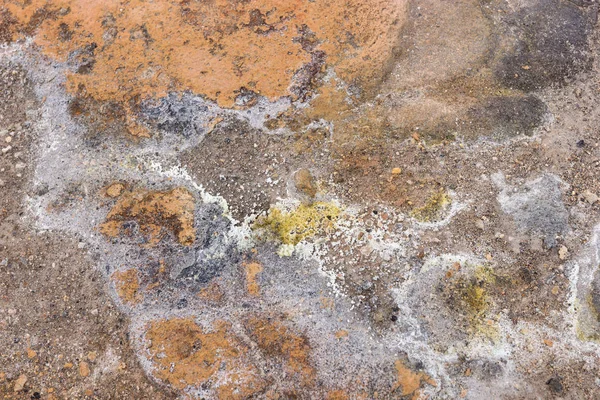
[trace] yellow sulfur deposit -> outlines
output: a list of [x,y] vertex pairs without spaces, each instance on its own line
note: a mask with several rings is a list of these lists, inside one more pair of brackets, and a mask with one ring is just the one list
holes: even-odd
[[335,204],[331,202],[317,202],[310,204],[301,204],[295,209],[289,212],[283,211],[273,206],[266,217],[255,224],[255,228],[266,228],[276,236],[283,244],[290,245],[295,245],[305,239],[332,231],[341,212],[340,208]]
[[421,222],[429,222],[441,219],[443,211],[451,204],[452,200],[446,191],[442,189],[442,190],[435,192],[426,202],[423,206],[413,209],[410,215]]

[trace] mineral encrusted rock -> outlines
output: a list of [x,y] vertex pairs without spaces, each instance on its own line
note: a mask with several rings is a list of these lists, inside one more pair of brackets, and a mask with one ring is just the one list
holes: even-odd
[[210,0],[2,0],[0,12],[0,397],[19,399],[461,399],[600,398],[600,179],[600,115],[598,2],[593,0]]

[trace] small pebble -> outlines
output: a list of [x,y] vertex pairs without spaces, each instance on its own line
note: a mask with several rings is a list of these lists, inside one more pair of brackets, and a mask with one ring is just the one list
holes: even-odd
[[23,390],[24,388],[24,386],[27,381],[27,376],[23,374],[21,374],[17,379],[15,382],[14,387],[14,392],[19,392]]
[[90,375],[90,370],[89,365],[87,362],[83,361],[79,364],[79,372],[82,377],[86,377]]
[[597,202],[600,198],[594,193],[593,193],[588,190],[587,190],[582,193],[583,197],[589,204],[593,204]]
[[569,252],[567,247],[563,245],[558,251],[558,255],[561,260],[565,260],[567,257]]

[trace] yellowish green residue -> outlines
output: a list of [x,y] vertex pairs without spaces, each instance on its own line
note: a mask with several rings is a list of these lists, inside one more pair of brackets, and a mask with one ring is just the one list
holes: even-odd
[[581,308],[581,302],[576,301],[577,309],[579,309],[578,321],[576,327],[576,334],[579,340],[584,341],[600,342],[600,335],[597,330],[600,326],[600,316],[593,304],[593,300],[590,292],[586,297],[584,304],[585,306]]
[[586,301],[590,310],[590,312],[597,321],[600,322],[600,315],[594,304],[593,299],[592,293],[588,293],[587,298],[586,296]]
[[326,234],[334,230],[341,211],[337,205],[331,202],[317,202],[310,204],[302,204],[290,211],[283,211],[276,207],[272,207],[269,211],[267,216],[256,223],[254,228],[263,228],[273,233],[275,237],[285,245],[295,245],[305,239],[318,235]]
[[600,335],[594,330],[598,328],[596,326],[592,327],[583,323],[579,321],[576,326],[576,335],[579,341],[592,342],[600,343]]
[[429,222],[439,220],[443,218],[443,213],[451,203],[451,199],[447,192],[443,189],[434,193],[426,202],[423,206],[415,208],[411,211],[411,216],[416,219],[422,222]]
[[474,334],[484,336],[492,339],[497,336],[497,329],[493,321],[488,318],[488,312],[492,302],[489,293],[489,289],[495,282],[495,276],[491,268],[483,266],[477,266],[472,277],[467,279],[462,277],[456,286],[459,290],[460,297],[464,303],[465,308]]

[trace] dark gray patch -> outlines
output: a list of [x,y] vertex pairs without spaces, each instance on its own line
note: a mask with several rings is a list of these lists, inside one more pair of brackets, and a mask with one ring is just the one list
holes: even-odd
[[472,370],[474,374],[481,378],[481,379],[488,380],[496,379],[502,376],[504,372],[504,368],[502,364],[503,360],[499,361],[495,361],[484,359],[475,359],[477,360],[472,360],[467,363],[468,367]]
[[568,230],[568,213],[562,201],[562,193],[560,189],[560,181],[552,175],[546,174],[535,180],[528,182],[514,191],[505,190],[498,198],[503,211],[511,215],[520,229],[525,232],[535,235],[541,235],[547,248],[553,248],[556,244],[556,236],[563,234]]
[[547,384],[550,391],[556,394],[562,394],[564,391],[564,387],[562,383],[562,379],[558,376],[556,376],[551,378],[545,383]]
[[149,125],[160,131],[165,132],[173,133],[187,138],[197,134],[204,134],[205,114],[208,110],[207,106],[203,104],[201,99],[188,93],[182,95],[171,93],[169,95],[156,101],[147,102],[142,105],[140,115]]
[[507,22],[510,28],[516,34],[516,43],[510,53],[502,57],[494,67],[494,74],[503,84],[509,87],[528,91],[545,87],[554,84],[562,84],[566,79],[574,76],[590,66],[587,40],[590,29],[590,25],[584,11],[573,4],[557,0],[540,0],[533,6],[524,8],[510,17]]
[[482,104],[469,110],[467,119],[467,123],[463,125],[465,130],[470,133],[479,136],[491,136],[497,138],[503,138],[512,137],[518,135],[525,135],[530,136],[533,132],[535,128],[542,124],[544,117],[547,112],[547,107],[545,103],[535,96],[529,96],[493,97],[485,100]]
[[195,221],[197,236],[196,240],[189,251],[193,253],[193,260],[192,264],[182,269],[176,279],[186,284],[190,284],[194,288],[199,288],[203,286],[219,275],[226,267],[239,264],[240,256],[239,252],[234,245],[230,244],[226,236],[229,230],[231,224],[230,220],[223,216],[223,210],[217,204],[205,204],[197,210]]
[[194,287],[200,288],[203,287],[213,279],[219,275],[228,263],[224,259],[212,260],[205,259],[198,261],[191,266],[184,269],[178,277],[183,283],[190,284]]

